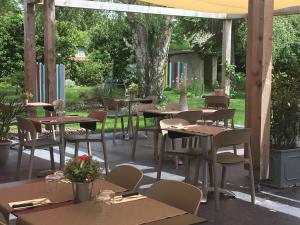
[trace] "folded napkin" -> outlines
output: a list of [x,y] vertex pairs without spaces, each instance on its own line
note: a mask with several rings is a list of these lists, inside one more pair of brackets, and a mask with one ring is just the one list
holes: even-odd
[[13,202],[8,203],[9,206],[15,210],[21,210],[34,207],[46,205],[52,203],[49,199],[45,198],[38,198],[40,199],[35,199],[27,200],[23,201]]
[[137,195],[135,195],[126,197],[118,196],[114,197],[111,201],[112,204],[116,204],[128,202],[138,200],[147,198],[146,196],[139,194]]

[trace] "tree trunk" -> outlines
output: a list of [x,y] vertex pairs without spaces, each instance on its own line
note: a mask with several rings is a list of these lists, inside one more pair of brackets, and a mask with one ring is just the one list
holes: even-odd
[[[137,15],[136,13],[127,13],[127,18],[132,29],[132,34],[134,46],[139,78],[143,93],[144,96],[154,95],[161,96],[163,89],[163,76],[168,59],[168,54],[171,37],[173,26],[172,22],[174,17],[170,16],[161,16],[162,20],[159,29],[155,32],[157,32],[158,38],[154,40],[150,37],[152,29],[148,29],[152,24],[147,24],[146,20],[143,20],[141,15]],[[129,3],[135,3],[135,1],[129,1]],[[150,15],[142,15],[146,17]]]

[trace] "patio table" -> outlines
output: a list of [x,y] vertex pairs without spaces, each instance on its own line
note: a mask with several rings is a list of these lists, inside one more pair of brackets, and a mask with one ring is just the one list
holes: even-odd
[[107,205],[108,209],[101,213],[100,207],[94,201],[85,202],[78,204],[73,204],[54,209],[31,213],[29,214],[20,215],[17,221],[17,225],[41,225],[41,221],[43,225],[95,225],[101,224],[110,225],[118,225],[163,224],[174,225],[174,220],[179,222],[184,221],[180,225],[195,223],[200,223],[205,221],[205,219],[191,215],[184,211],[153,199],[145,197],[134,200],[131,200],[126,202]]
[[[144,116],[147,117],[173,117],[182,112],[184,112],[185,111],[177,110],[161,110],[157,109],[159,110],[147,110],[143,111]],[[200,109],[194,108],[187,111],[199,111],[201,110],[203,114],[210,114],[216,111],[215,109],[208,109],[198,108]]]
[[152,99],[136,98],[126,98],[122,99],[116,99],[117,101],[127,103],[128,107],[128,118],[127,133],[125,138],[128,140],[133,137],[133,126],[132,115],[133,117],[132,109],[132,105],[135,103],[152,103],[153,101]]
[[[231,128],[218,127],[218,126],[196,125],[188,125],[186,126],[174,127],[170,127],[166,129],[168,131],[168,135],[171,136],[173,135],[178,137],[178,133],[180,135],[188,135],[199,136],[201,139],[200,143],[201,143],[203,158],[207,158],[208,157],[208,153],[211,148],[213,144],[213,137],[219,133],[220,133]],[[202,186],[203,188],[203,193],[202,202],[206,202],[207,200],[208,184],[208,164],[207,160],[203,159],[202,161],[203,165],[203,172],[202,170],[203,178]],[[198,182],[199,172],[199,164],[195,167],[197,168],[195,172],[195,181],[194,179],[195,186]],[[163,145],[161,150],[164,149]]]
[[65,164],[65,143],[64,136],[65,128],[65,124],[81,123],[86,122],[98,122],[99,120],[93,118],[78,116],[56,116],[52,117],[30,117],[26,118],[38,124],[51,125],[58,125],[59,127],[60,147],[59,145],[60,155],[60,165],[61,169],[63,169]]
[[[0,211],[6,219],[12,218],[16,219],[17,216],[34,212],[46,210],[63,206],[73,204],[73,192],[71,183],[62,182],[57,185],[57,190],[52,193],[46,191],[46,183],[44,179],[36,179],[30,180],[13,182],[2,184],[0,184]],[[21,210],[15,210],[7,204],[11,202],[23,201],[38,198],[47,198],[53,202],[49,205],[42,206]],[[121,193],[128,190],[124,188],[101,179],[99,179],[94,182],[92,196],[94,196],[101,190],[112,190],[117,193]]]

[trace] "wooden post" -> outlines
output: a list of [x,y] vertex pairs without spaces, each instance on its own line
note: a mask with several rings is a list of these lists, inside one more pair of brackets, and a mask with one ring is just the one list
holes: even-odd
[[272,38],[273,16],[273,0],[249,0],[248,27],[247,54],[247,62],[246,99],[246,119],[245,123],[246,127],[250,127],[252,130],[251,145],[252,143],[252,152],[255,174],[255,178],[260,180],[268,177],[269,160],[270,124],[271,87],[272,57]]
[[225,90],[225,94],[229,95],[230,93],[230,80],[227,78],[226,73],[226,63],[231,63],[231,46],[232,26],[232,20],[224,20],[223,23],[223,28],[222,47],[222,69],[221,76],[222,88],[223,86]]
[[45,65],[46,87],[46,101],[50,103],[57,98],[56,93],[56,58],[55,35],[55,5],[54,0],[45,0],[44,3],[44,53]]
[[[36,73],[36,49],[35,28],[35,5],[33,4],[29,4],[28,5],[27,0],[24,0],[24,68],[25,72],[24,83],[25,90],[30,91],[35,97],[36,91],[35,79]],[[28,100],[32,101],[35,99],[30,99]]]
[[212,84],[211,82],[212,87],[214,86],[217,80],[217,76],[218,72],[217,69],[218,71],[218,63],[217,56],[212,56]]

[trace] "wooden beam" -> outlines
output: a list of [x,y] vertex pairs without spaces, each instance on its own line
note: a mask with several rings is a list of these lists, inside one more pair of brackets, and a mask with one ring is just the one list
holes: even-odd
[[139,5],[127,4],[107,2],[92,1],[80,0],[55,0],[55,5],[57,6],[88,9],[105,10],[111,11],[128,12],[139,13],[152,14],[165,15],[176,16],[195,17],[202,18],[225,19],[231,19],[244,18],[246,14],[237,14],[215,13],[208,13],[189,10],[178,9],[172,8],[163,7],[149,6]]
[[272,61],[272,38],[273,16],[273,0],[249,0],[247,54],[247,61],[246,70],[247,74],[246,87],[246,118],[245,125],[253,130],[251,140],[254,166],[256,179],[264,179],[268,177],[270,132],[270,116],[271,94],[271,83]]
[[230,80],[226,75],[226,63],[231,63],[231,47],[232,27],[232,20],[224,20],[223,23],[222,45],[222,69],[221,74],[222,88],[223,86],[225,90],[225,94],[230,95]]
[[296,7],[291,7],[283,9],[279,9],[274,11],[274,16],[282,16],[287,15],[300,14],[300,7],[298,6],[294,6]]
[[57,98],[56,94],[56,57],[55,34],[55,7],[54,0],[44,0],[44,53],[45,65],[46,87],[46,101],[50,103]]
[[40,3],[43,1],[41,0],[27,0],[27,4],[35,4]]
[[[36,49],[35,28],[35,5],[31,5],[27,4],[27,0],[25,0],[24,9],[24,72],[25,70],[24,84],[25,90],[30,91],[34,96],[36,92],[35,78],[36,74]],[[33,101],[33,98],[28,100]]]

